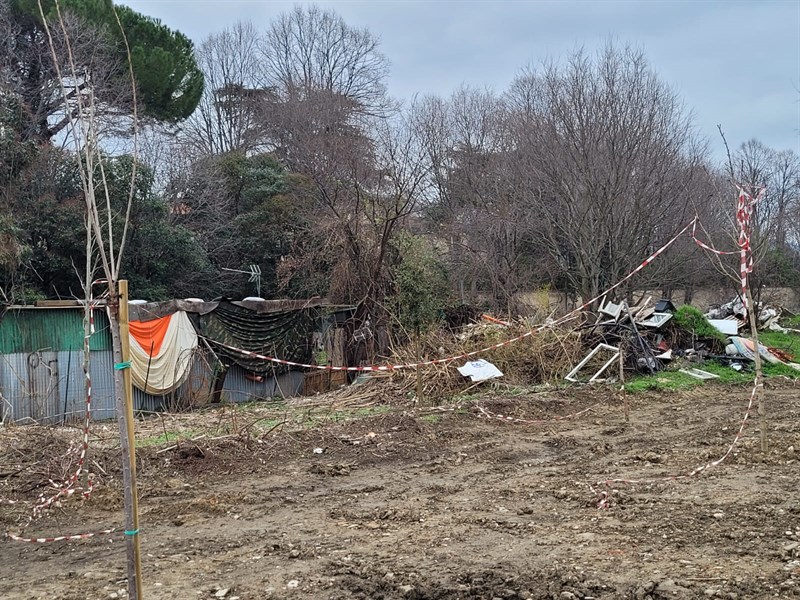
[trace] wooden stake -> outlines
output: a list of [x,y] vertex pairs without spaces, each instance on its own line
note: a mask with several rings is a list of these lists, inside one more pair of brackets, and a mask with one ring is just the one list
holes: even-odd
[[[421,367],[418,366],[416,369],[416,399],[418,404],[422,403],[423,397],[423,382],[422,378]],[[417,331],[417,358],[418,362],[422,362],[422,346],[419,328]]]
[[[124,493],[127,562],[128,596],[130,600],[141,600],[141,561],[137,488],[132,383],[130,368],[124,366],[130,359],[129,317],[128,302],[128,280],[118,281],[116,312],[112,309],[112,320],[111,327],[115,366],[114,371],[116,404],[122,456]],[[117,328],[113,322],[113,312],[117,313]]]
[[621,385],[621,392],[623,400],[624,415],[626,423],[630,422],[629,421],[629,407],[627,395],[625,389],[624,368],[624,364],[623,349],[621,341],[619,347],[619,377]]
[[745,290],[748,313],[751,329],[751,336],[754,346],[754,359],[756,374],[756,391],[758,402],[758,409],[761,451],[766,455],[768,447],[766,411],[766,406],[763,382],[762,362],[759,349],[759,336],[757,326],[757,316],[750,289],[748,284]]

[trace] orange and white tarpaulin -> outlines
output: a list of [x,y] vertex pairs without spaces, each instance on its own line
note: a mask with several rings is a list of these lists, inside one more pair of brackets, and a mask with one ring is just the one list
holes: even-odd
[[171,315],[148,321],[131,321],[129,325],[130,333],[130,353],[132,382],[135,387],[153,395],[161,395],[169,393],[181,385],[188,377],[195,348],[199,345],[197,335],[186,313],[181,310]]

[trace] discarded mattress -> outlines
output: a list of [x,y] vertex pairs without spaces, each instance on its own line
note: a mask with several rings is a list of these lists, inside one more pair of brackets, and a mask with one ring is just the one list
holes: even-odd
[[132,320],[129,325],[130,333],[130,352],[132,384],[150,395],[164,395],[179,387],[188,377],[194,351],[198,344],[198,337],[185,311],[179,311],[167,316],[145,322]]
[[[754,342],[750,339],[737,336],[731,336],[729,339],[738,354],[750,360],[754,360],[755,356],[754,351]],[[771,363],[782,363],[782,360],[770,352],[766,346],[759,344],[759,353],[764,360]]]
[[[800,370],[800,364],[787,360],[788,356],[785,352],[773,351],[759,343],[759,353],[766,361],[775,364],[779,363],[787,365],[797,370]],[[729,339],[736,353],[750,360],[754,360],[754,345],[753,341],[747,338],[732,336]]]

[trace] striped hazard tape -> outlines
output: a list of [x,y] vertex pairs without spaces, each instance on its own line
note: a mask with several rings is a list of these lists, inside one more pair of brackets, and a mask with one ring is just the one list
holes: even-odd
[[[69,498],[79,491],[84,499],[88,499],[94,488],[94,481],[92,476],[86,471],[85,466],[89,445],[92,401],[92,382],[89,362],[91,337],[95,332],[94,310],[99,306],[99,300],[90,299],[88,313],[89,326],[83,340],[83,349],[85,358],[83,367],[86,391],[86,406],[79,454],[75,470],[64,482],[58,483],[49,479],[50,488],[56,491],[50,495],[43,491],[37,499],[28,518],[25,529],[36,519],[41,517],[45,511],[51,508],[62,498]],[[41,543],[87,539],[95,536],[112,533],[115,529],[109,529],[98,532],[49,537],[27,537],[6,533],[7,538],[16,541],[35,543]],[[87,474],[85,490],[77,485],[80,478],[83,473]],[[8,500],[2,500],[6,504],[16,504],[20,501]]]
[[41,537],[39,538],[18,536],[10,533],[6,533],[6,536],[13,541],[29,543],[49,543],[63,541],[75,541],[88,539],[93,537],[111,534],[117,529],[115,528],[87,533],[49,537]]
[[553,423],[578,417],[595,409],[601,403],[596,403],[586,408],[571,414],[560,416],[556,416],[546,419],[526,419],[499,414],[489,411],[481,406],[475,405],[481,415],[491,419],[509,423],[514,423],[535,424],[537,425]]
[[767,189],[763,187],[753,188],[757,190],[754,195],[745,191],[742,187],[739,187],[735,216],[739,231],[737,243],[739,249],[735,251],[720,251],[699,240],[696,235],[697,218],[692,229],[692,238],[699,247],[718,255],[740,255],[740,285],[742,301],[746,310],[748,309],[747,292],[748,275],[753,271],[753,260],[751,242],[751,221],[755,206],[764,196]]
[[584,310],[625,283],[649,265],[672,245],[678,239],[693,227],[697,221],[697,216],[665,244],[654,252],[639,265],[616,283],[563,316],[548,323],[540,325],[516,337],[472,351],[453,356],[410,363],[393,364],[366,366],[339,366],[310,364],[286,360],[243,349],[208,338],[204,338],[209,343],[251,358],[299,368],[333,371],[364,372],[381,372],[424,367],[466,359],[512,344],[574,319]]
[[[73,495],[76,491],[76,485],[81,475],[85,471],[84,467],[89,446],[89,440],[92,399],[92,383],[88,357],[90,356],[90,338],[95,333],[94,310],[98,306],[98,301],[90,301],[88,313],[89,326],[83,341],[83,349],[85,358],[83,367],[86,390],[86,405],[82,441],[75,471],[71,475],[64,483],[58,484],[50,480],[51,486],[56,489],[55,493],[48,497],[43,491],[33,508],[33,513],[31,519],[41,516],[43,511],[53,506],[59,499]],[[92,494],[94,484],[92,476],[87,476],[86,488],[82,493],[84,500]]]
[[605,490],[597,490],[593,485],[589,484],[590,489],[597,499],[597,508],[608,508],[611,499],[609,489],[616,484],[622,484],[629,485],[659,483],[684,480],[690,479],[708,470],[721,464],[729,457],[740,440],[751,411],[758,389],[764,386],[757,376],[746,408],[738,430],[732,441],[723,455],[686,473],[658,477],[637,479],[619,478],[605,479],[594,484],[605,488]]

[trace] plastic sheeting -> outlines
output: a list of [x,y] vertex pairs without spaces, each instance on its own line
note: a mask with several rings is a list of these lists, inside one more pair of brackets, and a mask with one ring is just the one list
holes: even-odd
[[206,314],[193,316],[198,334],[204,337],[212,346],[218,357],[226,364],[236,364],[249,371],[262,374],[276,375],[290,370],[287,366],[249,357],[215,344],[219,342],[241,349],[300,363],[309,363],[312,355],[312,333],[318,329],[319,309],[313,308],[266,313],[259,313],[226,301],[221,301],[213,311]]
[[145,322],[137,321],[130,321],[130,350],[132,383],[139,389],[153,395],[161,395],[169,393],[180,386],[188,376],[192,362],[193,354],[198,344],[198,337],[186,313],[180,311],[166,317]]

